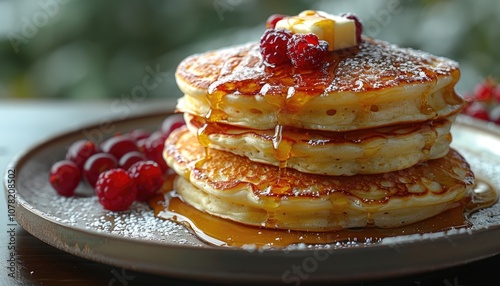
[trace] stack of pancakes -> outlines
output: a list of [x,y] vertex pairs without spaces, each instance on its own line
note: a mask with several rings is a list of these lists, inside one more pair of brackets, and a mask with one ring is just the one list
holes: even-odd
[[464,158],[449,146],[451,141],[450,126],[463,105],[463,99],[455,93],[454,86],[460,74],[457,62],[419,51],[401,48],[379,40],[365,38],[360,46],[330,53],[319,68],[311,69],[298,69],[287,63],[269,67],[263,60],[257,42],[193,55],[180,62],[176,74],[177,83],[184,94],[176,108],[185,114],[187,126],[172,133],[165,143],[164,159],[179,175],[175,182],[175,189],[185,202],[201,211],[249,225],[296,230],[323,231],[366,226],[395,227],[426,219],[460,204],[474,183],[474,176]]

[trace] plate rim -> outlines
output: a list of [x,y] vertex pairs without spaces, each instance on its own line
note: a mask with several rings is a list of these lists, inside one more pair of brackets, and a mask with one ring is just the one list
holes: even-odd
[[[183,273],[178,271],[168,271],[168,269],[153,269],[146,267],[137,266],[108,257],[97,256],[90,251],[85,252],[71,247],[63,247],[44,235],[34,231],[30,223],[25,221],[26,217],[37,217],[42,221],[51,224],[53,228],[65,229],[72,232],[82,233],[88,236],[92,236],[96,239],[117,241],[127,244],[136,244],[140,242],[138,238],[124,237],[110,233],[100,232],[71,225],[55,220],[51,216],[38,209],[23,198],[16,188],[16,219],[21,227],[34,236],[50,245],[73,255],[94,261],[155,274],[184,278],[198,278],[188,272]],[[210,254],[210,252],[221,252],[246,256],[250,255],[261,258],[271,258],[277,256],[283,256],[283,249],[272,249],[260,251],[251,251],[242,249],[209,245],[203,247],[181,244],[177,245],[153,240],[147,240],[146,247],[158,247],[165,251],[177,252],[181,251]],[[94,123],[64,131],[36,142],[18,154],[8,163],[3,177],[5,194],[6,198],[8,194],[7,179],[9,170],[20,170],[29,160],[30,155],[38,152],[50,144],[64,139],[64,138],[77,136],[82,130],[96,128],[100,124]],[[464,264],[464,261],[455,261],[447,264],[431,265],[412,270],[407,269],[398,271],[379,273],[371,273],[363,275],[356,273],[337,276],[326,275],[315,277],[310,281],[323,281],[352,282],[367,278],[376,279],[412,274]],[[243,274],[233,273],[214,273],[210,275],[206,273],[202,278],[218,281],[224,280],[237,281],[250,278],[265,281],[275,281],[277,277],[273,275],[250,276],[250,273]],[[458,116],[454,125],[461,125],[471,128],[478,128],[484,132],[491,133],[500,139],[500,127],[465,116]],[[339,256],[363,253],[371,251],[376,253],[380,249],[391,249],[392,245],[375,243],[351,248],[334,248],[335,255]],[[115,119],[110,122],[114,124],[126,124],[130,122],[168,116],[176,112],[173,111],[134,115],[124,119]],[[464,240],[473,236],[479,237],[491,232],[500,233],[500,224],[488,228],[471,230],[466,232],[454,234],[453,238]],[[304,261],[317,251],[332,251],[328,250],[295,249],[287,251],[284,256],[293,257],[295,262]],[[444,236],[423,238],[416,240],[405,241],[398,245],[407,245],[416,246],[426,244],[430,241],[434,242],[447,243],[448,239]],[[496,255],[500,253],[500,244],[497,248],[482,255],[468,258],[467,263]]]

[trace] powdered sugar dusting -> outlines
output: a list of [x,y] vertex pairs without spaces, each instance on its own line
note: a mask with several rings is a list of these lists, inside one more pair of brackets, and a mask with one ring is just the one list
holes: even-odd
[[458,76],[453,72],[458,72],[458,63],[452,60],[409,48],[403,48],[380,40],[365,38],[359,47],[341,50],[330,54],[322,63],[320,67],[312,69],[296,69],[287,63],[278,65],[272,68],[267,68],[260,52],[258,43],[249,43],[191,56],[182,61],[177,70],[176,76],[183,84],[179,86],[187,94],[193,87],[197,90],[205,90],[211,93],[219,89],[227,93],[246,95],[266,94],[277,94],[286,96],[290,86],[296,90],[316,95],[326,94],[334,92],[363,92],[400,86],[406,84],[422,83],[436,81],[438,77],[451,76]]
[[206,245],[201,242],[185,227],[175,222],[155,217],[152,209],[144,202],[134,202],[128,211],[118,212],[107,211],[99,203],[91,188],[87,185],[82,184],[77,190],[77,196],[68,198],[57,195],[47,182],[47,168],[42,165],[31,165],[32,170],[24,173],[37,174],[28,180],[20,180],[23,190],[22,197],[30,204],[36,206],[36,210],[42,212],[44,217],[64,225],[93,232],[109,234],[127,238],[161,242],[170,244],[199,246]]
[[[145,203],[135,202],[129,211],[121,212],[112,212],[104,210],[95,197],[91,188],[82,184],[77,191],[78,196],[70,198],[61,197],[52,189],[47,180],[51,162],[62,156],[58,153],[40,152],[33,157],[18,170],[18,178],[17,195],[28,203],[26,207],[46,219],[72,228],[119,237],[123,237],[137,240],[137,243],[152,241],[173,245],[207,246],[185,227],[172,221],[156,218],[151,208]],[[500,140],[498,136],[476,128],[473,124],[470,128],[467,124],[456,127],[453,132],[453,147],[459,151],[468,161],[477,177],[485,178],[498,190],[500,190],[500,157],[495,153]],[[500,202],[496,202],[493,206],[481,210],[471,215],[470,220],[473,225],[471,229],[456,229],[445,232],[388,238],[382,240],[381,244],[403,243],[407,241],[452,237],[456,235],[470,234],[474,236],[474,231],[479,229],[498,228],[500,224]],[[368,244],[377,245],[378,241],[363,243],[355,241],[350,241],[336,244],[310,245],[301,244],[290,246],[288,250],[331,249],[350,247],[362,247]],[[251,252],[256,251],[255,246],[248,245],[244,248]]]
[[410,83],[427,82],[436,80],[438,75],[450,75],[451,71],[458,70],[458,64],[451,60],[435,56],[425,52],[416,50],[409,48],[402,48],[392,44],[382,41],[370,39],[366,39],[361,45],[359,51],[351,56],[340,60],[337,66],[333,80],[324,93],[339,91],[347,91],[351,90],[355,92],[398,86],[404,83]]
[[[487,178],[487,181],[493,185],[499,193],[500,190],[500,177],[497,175],[500,174],[500,160],[495,160],[486,154],[479,154],[470,151],[464,148],[462,152],[464,156],[468,161],[476,174],[476,177],[483,178]],[[481,229],[496,225],[500,225],[500,201],[498,201],[492,206],[487,208],[481,209],[470,216],[469,221],[473,224],[472,229]]]

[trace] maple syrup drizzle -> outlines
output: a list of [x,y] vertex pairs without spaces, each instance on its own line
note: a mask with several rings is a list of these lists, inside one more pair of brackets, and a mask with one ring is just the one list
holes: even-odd
[[[292,155],[293,144],[297,141],[283,137],[283,129],[287,127],[282,124],[281,116],[286,113],[292,113],[299,110],[318,94],[333,90],[332,86],[335,85],[335,72],[340,61],[344,57],[352,56],[358,49],[342,53],[332,53],[321,68],[313,71],[298,71],[290,65],[285,64],[278,67],[264,67],[253,59],[258,57],[246,57],[239,56],[231,57],[224,64],[218,79],[208,90],[206,97],[210,107],[204,123],[197,131],[198,140],[205,148],[205,157],[196,162],[196,166],[201,166],[210,156],[210,143],[209,136],[215,128],[220,128],[217,123],[228,118],[222,106],[224,96],[231,94],[240,94],[244,96],[263,96],[264,100],[275,108],[277,123],[272,140],[275,158],[279,161],[280,175],[286,172],[287,161]],[[160,199],[163,203],[151,203],[158,216],[171,219],[186,224],[203,240],[216,245],[241,246],[245,244],[284,246],[295,243],[332,243],[352,240],[363,241],[377,241],[384,237],[412,233],[439,231],[455,227],[466,227],[467,223],[463,216],[464,212],[473,213],[472,204],[476,209],[484,206],[468,203],[454,208],[427,221],[395,229],[364,228],[357,230],[346,230],[331,232],[307,232],[285,231],[247,226],[222,219],[203,213],[183,203],[173,192]],[[372,104],[369,97],[357,117],[366,117],[379,108]],[[433,108],[428,104],[425,92],[422,96],[421,112],[425,114],[433,112]],[[451,104],[459,102],[452,83],[444,91],[453,95],[448,98]],[[425,151],[429,151],[437,137],[435,128],[431,128],[434,134],[428,135]],[[438,75],[429,69],[424,69],[425,76],[436,84]],[[272,187],[275,191],[285,187],[279,180]],[[369,89],[370,85],[361,80],[361,89]],[[272,213],[265,225],[272,228]],[[231,229],[230,233],[222,231]],[[447,215],[453,219],[445,218]]]
[[[209,134],[207,124],[219,122],[228,118],[221,105],[224,97],[229,94],[239,94],[243,96],[262,96],[267,103],[274,107],[277,120],[273,141],[274,156],[279,162],[280,169],[286,169],[287,161],[291,156],[294,140],[283,140],[282,131],[284,126],[280,117],[285,113],[292,113],[299,110],[316,95],[323,93],[333,80],[335,71],[341,57],[339,53],[331,53],[321,68],[313,70],[304,70],[298,71],[290,64],[284,64],[274,67],[265,66],[260,60],[260,56],[254,56],[261,52],[255,48],[249,52],[250,56],[244,57],[237,55],[228,58],[222,67],[218,80],[211,84],[207,91],[206,96],[210,108],[208,113],[205,117],[206,121],[205,125],[200,128],[197,135],[200,142],[206,149],[208,155],[210,143],[208,139]],[[354,51],[342,53],[344,57],[352,55]]]
[[[475,187],[469,195],[465,197],[463,201],[457,202],[457,206],[426,220],[397,228],[380,228],[369,226],[364,228],[348,229],[335,231],[317,232],[277,230],[272,228],[272,213],[265,227],[253,227],[217,217],[198,210],[183,202],[175,191],[169,191],[168,187],[163,189],[167,192],[151,199],[149,203],[157,217],[174,221],[182,224],[191,229],[199,239],[213,245],[221,246],[240,247],[251,245],[258,247],[268,246],[273,247],[286,247],[290,245],[301,243],[314,245],[321,244],[331,244],[344,245],[349,242],[364,243],[376,243],[387,237],[425,233],[441,232],[453,229],[468,228],[473,227],[467,218],[478,210],[492,206],[498,200],[498,194],[493,186],[483,179],[477,179]],[[169,180],[173,181],[174,176],[170,176]],[[172,186],[172,182],[166,185]]]
[[[272,144],[274,155],[279,163],[280,173],[283,174],[286,172],[287,162],[290,158],[301,156],[294,151],[294,145],[300,143],[306,143],[311,147],[334,143],[359,143],[365,140],[375,148],[368,148],[365,150],[367,157],[371,156],[378,151],[380,145],[391,136],[411,134],[418,131],[425,139],[421,150],[424,154],[429,155],[432,148],[436,143],[439,138],[439,134],[438,129],[445,124],[449,123],[447,119],[442,119],[426,122],[422,124],[413,124],[413,123],[389,126],[376,129],[356,130],[345,132],[336,132],[301,129],[282,125],[277,125],[273,132],[267,132],[259,133],[249,129],[232,126],[223,123],[203,121],[201,117],[192,117],[189,123],[196,128],[198,133],[198,140],[205,148],[205,153],[207,158],[200,160],[197,167],[210,158],[209,148],[210,142],[209,136],[213,134],[231,134],[250,133],[254,136],[260,136],[265,140],[270,140]],[[446,134],[447,140],[451,142],[451,134]],[[367,141],[371,139],[371,143]]]
[[[248,96],[260,96],[270,105],[274,108],[277,121],[273,140],[274,154],[281,168],[286,168],[288,159],[292,156],[291,151],[293,144],[293,140],[284,140],[282,131],[285,127],[283,116],[292,114],[300,110],[311,100],[322,94],[326,94],[335,90],[352,89],[351,81],[355,79],[360,91],[368,92],[366,97],[362,99],[362,107],[356,115],[359,120],[368,120],[373,112],[377,112],[379,107],[373,104],[376,97],[368,96],[369,92],[380,88],[379,81],[385,78],[393,78],[391,85],[400,85],[399,75],[418,82],[431,82],[426,91],[422,93],[420,107],[421,114],[431,114],[436,112],[428,98],[438,81],[438,76],[459,73],[459,69],[448,63],[451,67],[436,67],[417,64],[423,62],[428,63],[429,59],[424,54],[403,52],[391,46],[383,50],[384,45],[367,39],[360,47],[351,48],[329,54],[321,66],[315,69],[296,69],[291,64],[287,63],[271,67],[264,64],[260,55],[260,50],[258,45],[234,48],[224,57],[216,78],[207,89],[206,98],[210,108],[206,117],[206,124],[220,122],[229,118],[224,111],[223,101],[227,95]],[[452,81],[443,90],[445,103],[459,104],[460,100],[454,89],[455,82],[458,77],[454,76]],[[205,146],[208,154],[210,145],[208,138],[208,129],[202,127],[198,134],[199,141]],[[378,68],[385,71],[373,77],[361,77],[364,69]],[[434,138],[429,137],[423,151],[429,152]],[[345,76],[345,70],[351,70],[353,76]],[[369,55],[374,56],[373,61],[366,62]],[[389,64],[399,72],[389,70]]]

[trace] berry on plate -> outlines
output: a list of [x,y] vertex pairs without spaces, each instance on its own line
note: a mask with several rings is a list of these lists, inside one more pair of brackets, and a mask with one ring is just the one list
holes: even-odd
[[83,174],[86,181],[93,187],[94,187],[97,180],[100,174],[105,171],[111,169],[118,167],[118,163],[115,157],[108,153],[98,153],[93,155],[85,162],[83,170]]
[[127,210],[136,199],[137,195],[137,190],[135,182],[124,169],[114,169],[108,170],[100,174],[95,186],[95,192],[99,201],[105,209],[113,211],[120,211]]
[[101,146],[102,151],[108,153],[112,155],[117,159],[119,159],[125,154],[132,151],[139,151],[137,145],[132,137],[127,135],[118,135],[110,138],[103,142]]
[[81,170],[85,162],[88,158],[99,151],[99,147],[93,142],[88,140],[82,139],[74,142],[70,146],[66,154],[66,159],[74,162]]
[[135,163],[140,161],[144,161],[146,160],[146,156],[141,152],[137,151],[134,151],[127,153],[121,157],[119,161],[119,165],[122,169],[127,170]]
[[104,208],[113,211],[127,210],[134,201],[145,201],[160,191],[164,183],[166,173],[169,168],[163,158],[164,142],[171,132],[185,124],[182,114],[175,114],[165,118],[156,131],[150,131],[143,129],[135,129],[109,138],[102,142],[97,143],[84,139],[77,140],[70,145],[66,153],[66,159],[53,164],[49,172],[49,182],[60,196],[73,196],[77,187],[82,181],[86,181],[94,190]]
[[166,118],[162,123],[160,130],[163,135],[167,136],[174,130],[186,124],[184,120],[183,114],[175,114]]
[[80,169],[73,161],[67,160],[63,160],[57,162],[53,164],[49,172],[49,181],[52,186],[57,192],[60,195],[68,197],[73,196],[76,189],[81,180],[81,174]]
[[467,103],[465,107],[462,111],[463,114],[485,121],[493,122],[500,125],[500,86],[493,78],[487,78],[476,85],[473,92],[465,94],[464,98]]
[[140,129],[135,129],[131,131],[127,134],[136,142],[137,142],[142,139],[147,138],[150,136],[150,132],[146,131],[148,130]]
[[164,144],[167,137],[160,131],[154,131],[151,135],[144,143],[144,152],[147,158],[158,163],[158,164],[165,173],[169,168],[164,159],[163,158],[163,154]]
[[133,164],[128,170],[130,177],[134,179],[137,187],[137,200],[144,201],[150,198],[156,194],[161,188],[164,182],[164,173],[161,168],[156,162],[152,161],[140,161]]

